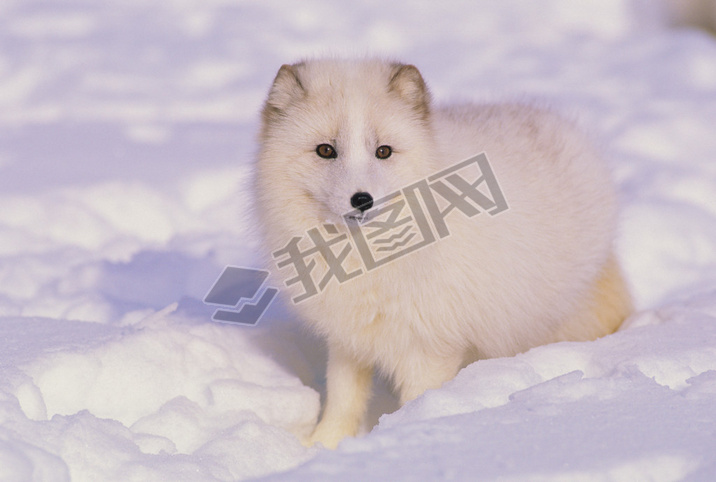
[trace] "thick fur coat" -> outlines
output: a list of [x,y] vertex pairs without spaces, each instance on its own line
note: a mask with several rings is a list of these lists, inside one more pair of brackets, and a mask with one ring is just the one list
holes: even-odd
[[[470,218],[456,211],[448,219],[451,234],[424,248],[341,284],[333,278],[314,296],[292,305],[303,320],[326,340],[328,348],[327,399],[322,418],[310,440],[334,448],[343,437],[356,435],[366,410],[374,367],[392,380],[403,404],[454,377],[461,367],[476,359],[514,355],[537,345],[564,340],[590,340],[613,332],[630,312],[630,299],[612,249],[617,215],[615,195],[608,170],[589,140],[574,125],[549,110],[517,104],[434,106],[424,80],[416,67],[379,60],[329,60],[312,60],[280,68],[264,107],[256,174],[256,199],[266,246],[271,253],[283,249],[295,235],[307,239],[306,232],[332,222],[340,232],[348,232],[343,215],[355,209],[354,194],[367,192],[375,201],[476,154],[485,153],[510,208],[494,217],[484,213]],[[347,272],[363,266],[354,249],[343,262]],[[291,298],[302,290],[297,283],[282,289]],[[283,282],[296,274],[287,268],[275,272]],[[317,258],[316,273],[328,267]]]

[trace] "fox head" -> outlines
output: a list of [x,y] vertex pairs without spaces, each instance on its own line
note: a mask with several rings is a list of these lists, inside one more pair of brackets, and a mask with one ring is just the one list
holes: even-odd
[[430,119],[430,94],[418,69],[411,65],[371,60],[363,61],[319,60],[281,66],[263,108],[257,176],[259,202],[264,209],[283,210],[315,225],[326,221],[341,222],[343,215],[354,210],[368,211],[377,199],[394,193],[432,172],[429,166],[434,157]]

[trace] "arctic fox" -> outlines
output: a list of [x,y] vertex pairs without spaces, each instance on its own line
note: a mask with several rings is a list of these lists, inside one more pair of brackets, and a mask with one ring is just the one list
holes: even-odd
[[[402,404],[453,378],[464,364],[483,358],[511,356],[538,345],[564,340],[591,340],[615,331],[631,310],[630,298],[612,248],[617,214],[615,195],[608,170],[587,138],[571,124],[549,110],[516,103],[436,107],[417,67],[383,60],[323,59],[281,66],[263,108],[256,176],[256,203],[269,252],[275,255],[293,243],[294,253],[314,253],[304,260],[302,276],[316,276],[313,296],[299,280],[299,264],[278,263],[275,273],[298,303],[289,303],[306,323],[325,339],[328,348],[327,397],[321,420],[307,442],[334,448],[343,437],[356,435],[366,412],[374,368],[392,381]],[[509,208],[496,215],[469,216],[455,209],[444,219],[450,233],[419,249],[370,270],[358,250],[336,244],[326,248],[329,239],[351,240],[348,233],[379,207],[379,201],[396,193],[404,197],[406,187],[483,152]]]

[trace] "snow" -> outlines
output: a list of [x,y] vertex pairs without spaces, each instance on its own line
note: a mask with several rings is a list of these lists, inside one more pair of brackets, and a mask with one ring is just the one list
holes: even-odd
[[[572,2],[563,0],[430,3],[306,2],[208,0],[111,2],[7,0],[0,5],[0,477],[1,481],[124,481],[133,480],[224,481],[266,476],[272,480],[705,480],[716,478],[716,139],[716,40],[703,32],[671,29],[667,3],[621,0]],[[618,247],[639,311],[622,331],[594,342],[550,344],[511,358],[484,360],[463,369],[455,379],[400,408],[384,383],[379,382],[365,436],[344,441],[336,451],[303,447],[296,438],[309,433],[319,415],[325,357],[322,345],[277,300],[256,327],[215,323],[201,300],[226,265],[260,267],[259,245],[247,207],[259,108],[280,64],[328,52],[387,55],[418,64],[438,100],[534,99],[579,117],[582,125],[601,141],[620,187],[623,209]]]

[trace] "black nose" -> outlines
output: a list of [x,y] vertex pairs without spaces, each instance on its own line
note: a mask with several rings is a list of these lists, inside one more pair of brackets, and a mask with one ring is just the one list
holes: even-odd
[[373,206],[373,198],[369,193],[365,192],[357,192],[352,196],[350,200],[352,207],[356,208],[363,212],[369,209]]

